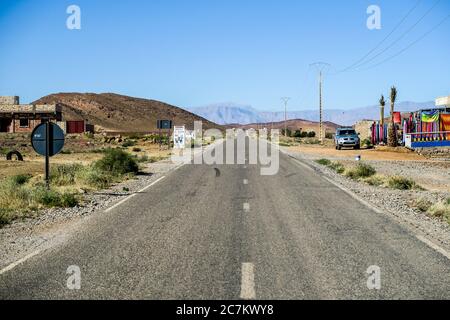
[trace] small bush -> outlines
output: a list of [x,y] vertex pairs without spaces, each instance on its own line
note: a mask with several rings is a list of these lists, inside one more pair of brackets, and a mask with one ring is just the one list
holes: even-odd
[[403,177],[398,176],[394,176],[394,177],[389,178],[388,183],[389,187],[394,189],[401,190],[411,190],[415,188],[416,187],[416,183],[411,179]]
[[328,132],[325,134],[325,138],[328,139],[333,139],[333,134]]
[[368,178],[375,175],[377,170],[368,164],[363,163],[359,163],[356,167],[347,171],[346,174],[349,177],[356,180],[356,179],[363,178]]
[[64,165],[59,165],[51,167],[50,177],[51,183],[60,186],[64,186],[71,185],[75,184],[75,179],[77,175],[84,167],[79,164],[66,164]]
[[385,183],[385,178],[382,176],[378,175],[374,175],[374,176],[367,178],[364,181],[368,184],[372,186],[378,186],[376,187],[383,186]]
[[331,165],[331,161],[328,159],[318,159],[320,160],[316,160],[315,162],[321,165],[325,166],[329,166]]
[[137,162],[140,163],[146,163],[150,161],[149,157],[147,155],[143,155],[143,156],[137,158]]
[[442,218],[450,224],[450,198],[446,201],[440,202],[433,205],[429,208],[428,213],[432,216]]
[[345,168],[343,164],[339,162],[332,162],[329,166],[329,168],[333,170],[337,173],[339,174],[343,174],[345,172]]
[[131,150],[134,152],[140,152],[143,150],[141,148],[135,147]]
[[414,207],[418,209],[418,210],[422,212],[426,212],[431,208],[433,204],[429,201],[428,200],[423,198],[418,198],[420,199],[415,200],[413,206],[414,204]]
[[96,162],[95,165],[96,168],[106,173],[114,175],[122,175],[130,173],[138,173],[139,169],[138,165],[135,159],[130,154],[119,149],[110,149],[105,152],[104,157]]
[[361,144],[368,149],[369,149],[373,147],[372,143],[370,139],[367,138],[363,140]]
[[4,209],[5,208],[0,208],[0,226],[3,226],[10,223],[11,222],[13,218],[10,210]]
[[18,185],[23,185],[25,184],[31,179],[31,175],[27,175],[21,174],[23,175],[17,175],[10,178],[11,182]]
[[108,174],[95,167],[95,165],[89,167],[85,170],[78,172],[76,179],[82,183],[92,188],[99,189],[103,189],[108,187],[113,182],[114,178],[111,174]]
[[36,203],[50,208],[55,207],[72,207],[77,206],[78,202],[74,194],[68,193],[60,193],[54,190],[47,190],[44,186],[39,186],[29,191],[33,200]]
[[136,145],[136,141],[132,140],[126,140],[122,145],[122,147],[126,148],[131,147],[137,146]]

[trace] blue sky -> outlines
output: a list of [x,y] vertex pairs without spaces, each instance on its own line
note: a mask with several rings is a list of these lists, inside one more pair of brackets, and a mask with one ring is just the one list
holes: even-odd
[[[309,0],[152,0],[146,1],[64,0],[0,0],[0,95],[20,95],[23,102],[30,102],[42,96],[57,92],[111,92],[160,100],[183,107],[199,106],[228,101],[249,105],[262,110],[282,110],[281,96],[291,96],[290,110],[308,109],[317,107],[317,74],[308,64],[317,61],[326,61],[333,65],[332,73],[354,63],[383,39],[418,1],[416,0]],[[376,104],[381,93],[387,94],[391,85],[395,84],[399,90],[399,99],[419,102],[434,100],[437,96],[450,95],[450,18],[439,28],[398,57],[375,68],[326,76],[324,88],[325,108],[350,108]],[[442,0],[419,25],[374,62],[380,61],[399,51],[430,29],[450,13],[450,1]],[[434,4],[436,0],[423,0],[403,25],[380,48],[384,48],[409,28]],[[66,8],[73,3],[81,8],[81,30],[67,30],[66,25]],[[368,5],[381,6],[382,30],[369,30],[366,26]]]

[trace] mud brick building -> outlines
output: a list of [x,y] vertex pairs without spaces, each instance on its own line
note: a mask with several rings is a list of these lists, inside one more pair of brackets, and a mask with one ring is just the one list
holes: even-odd
[[2,97],[0,99],[0,133],[23,133],[32,132],[35,127],[42,123],[49,121],[55,122],[62,121],[62,107],[56,104],[50,105],[34,105],[30,104],[22,105],[19,102],[19,97],[15,96],[9,97]]

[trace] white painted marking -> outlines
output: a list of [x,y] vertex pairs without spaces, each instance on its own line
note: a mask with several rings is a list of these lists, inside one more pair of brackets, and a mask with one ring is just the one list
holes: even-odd
[[249,183],[250,182],[246,179],[244,179],[243,182],[244,185],[248,185]]
[[416,235],[417,239],[418,239],[436,251],[440,253],[446,257],[446,258],[450,259],[450,254],[445,250],[432,242],[426,238],[420,235]]
[[127,197],[111,207],[105,210],[105,213],[107,213],[111,211],[129,200],[134,197],[138,194],[143,192],[145,191],[159,182],[164,179],[165,179],[165,176],[161,177],[152,183],[136,193],[133,194]]
[[248,203],[244,203],[243,208],[245,212],[249,212],[250,210],[250,204]]
[[37,255],[42,251],[40,250],[38,250],[13,263],[1,270],[0,271],[0,275],[5,273],[13,269],[17,266],[25,262],[33,257]]
[[243,263],[242,265],[241,290],[240,298],[245,300],[249,300],[256,299],[255,285],[254,276],[254,265],[251,263]]

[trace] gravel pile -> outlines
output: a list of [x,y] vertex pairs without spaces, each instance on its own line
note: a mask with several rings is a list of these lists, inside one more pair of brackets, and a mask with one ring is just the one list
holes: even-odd
[[[450,198],[450,192],[446,191],[422,191],[414,190],[410,191],[394,190],[389,188],[377,187],[371,186],[365,183],[352,180],[314,162],[314,157],[297,153],[288,152],[288,154],[314,167],[317,171],[341,185],[358,196],[381,210],[417,233],[420,233],[432,239],[448,250],[450,250],[450,225],[440,219],[431,217],[414,206],[418,199],[425,199],[433,203]],[[387,165],[386,161],[366,161],[382,172],[395,173],[413,178],[417,181],[422,179],[440,175],[442,180],[448,185],[450,182],[448,168],[443,173],[442,168],[433,164],[427,165],[421,162],[391,162]]]

